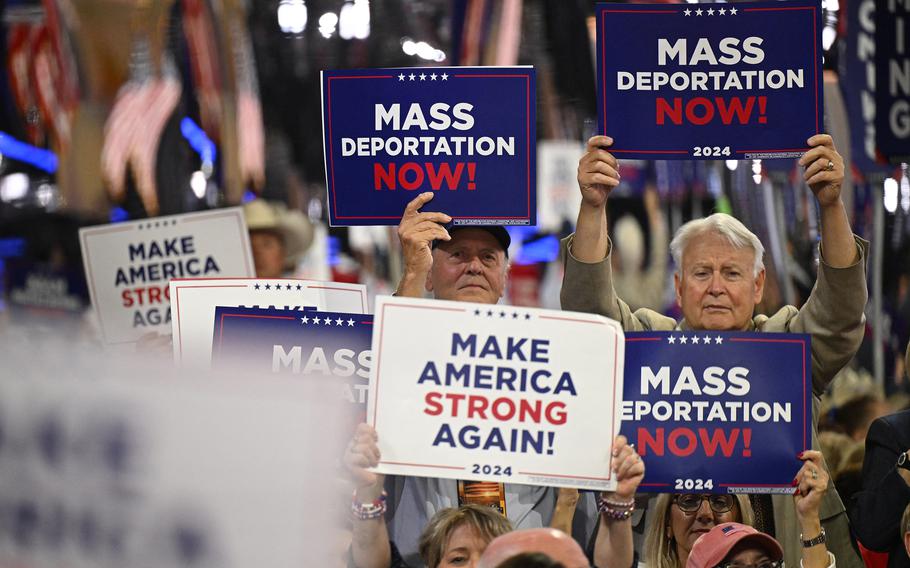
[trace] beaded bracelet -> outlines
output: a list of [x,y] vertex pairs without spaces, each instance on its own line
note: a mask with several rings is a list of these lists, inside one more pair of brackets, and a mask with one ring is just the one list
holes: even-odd
[[628,520],[635,509],[635,503],[634,499],[628,502],[618,502],[609,500],[601,497],[598,502],[598,511],[610,519],[620,521]]
[[354,519],[364,521],[377,519],[383,516],[387,508],[386,504],[387,494],[384,490],[376,500],[370,503],[361,503],[356,500],[356,490],[352,498],[352,502],[351,509]]

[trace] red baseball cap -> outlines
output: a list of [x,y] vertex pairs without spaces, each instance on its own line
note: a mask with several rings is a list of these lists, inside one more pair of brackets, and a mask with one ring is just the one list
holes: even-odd
[[738,523],[729,522],[717,525],[708,532],[699,537],[694,544],[688,557],[686,568],[713,568],[719,565],[736,545],[745,540],[764,550],[772,556],[772,560],[779,560],[783,558],[783,551],[779,543],[771,536],[761,532],[750,526]]

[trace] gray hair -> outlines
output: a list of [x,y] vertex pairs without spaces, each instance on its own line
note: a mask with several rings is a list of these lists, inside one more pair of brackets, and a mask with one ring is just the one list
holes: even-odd
[[682,256],[683,252],[694,237],[705,233],[712,232],[725,238],[734,248],[741,249],[750,248],[754,253],[753,276],[757,276],[764,268],[763,259],[764,247],[758,237],[742,224],[739,220],[725,213],[715,213],[707,217],[687,222],[679,228],[670,244],[671,253],[678,270],[682,268]]

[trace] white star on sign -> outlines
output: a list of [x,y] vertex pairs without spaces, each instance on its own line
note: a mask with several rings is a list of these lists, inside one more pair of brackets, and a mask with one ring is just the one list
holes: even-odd
[[300,318],[302,324],[307,324],[309,320],[310,319],[306,316]]
[[341,326],[343,322],[344,321],[340,318],[339,318],[337,319],[336,320],[336,326]]
[[325,326],[331,325],[332,321],[331,318],[326,317],[324,320],[324,325],[327,325]]
[[443,73],[441,76],[442,80],[445,81],[447,80],[448,76],[446,73]]
[[715,339],[715,343],[717,344],[721,344],[723,342],[723,338],[721,336],[717,336]]
[[699,337],[697,336],[693,336],[692,339],[692,343],[695,344],[699,344]]
[[348,326],[354,326],[355,321],[353,319],[349,319],[347,322]]
[[399,81],[404,81],[405,77],[405,75],[403,74],[399,74],[398,79],[399,77]]
[[731,15],[736,15],[737,11],[738,10],[734,7],[729,10]]
[[321,321],[320,318],[316,317],[314,319],[313,317],[314,324],[318,325],[320,322]]
[[701,9],[697,9],[696,11],[696,15],[699,16],[701,16],[703,11]]
[[433,73],[430,76],[432,81],[435,81],[437,78],[437,74]]
[[708,15],[713,15],[714,13],[714,9],[712,8],[707,10]]
[[412,73],[408,76],[410,81],[414,81],[416,76],[414,76],[416,75]]
[[675,344],[676,340],[677,339],[673,336],[669,336],[668,339],[668,343],[671,344]]
[[687,342],[687,337],[685,336],[681,336],[680,339],[680,343],[682,344],[686,344]]
[[691,10],[687,8],[684,12],[685,16],[690,16],[691,14]]
[[726,9],[724,8],[719,9],[719,15],[725,15],[726,13]]
[[426,78],[426,74],[422,73],[421,73],[419,77],[421,81],[424,81]]

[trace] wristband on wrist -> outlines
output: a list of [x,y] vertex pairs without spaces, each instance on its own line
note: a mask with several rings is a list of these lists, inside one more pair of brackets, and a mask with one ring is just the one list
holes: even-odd
[[352,497],[351,511],[354,519],[364,521],[377,519],[383,516],[387,508],[386,503],[387,495],[385,491],[375,500],[369,503],[361,503],[357,501],[356,494],[356,490]]
[[635,503],[634,499],[627,502],[614,501],[601,497],[598,501],[598,511],[609,519],[620,521],[628,520],[635,509]]
[[815,537],[808,540],[804,540],[802,534],[800,534],[800,540],[803,548],[810,548],[817,545],[826,543],[826,535],[824,527],[822,527],[819,535]]

